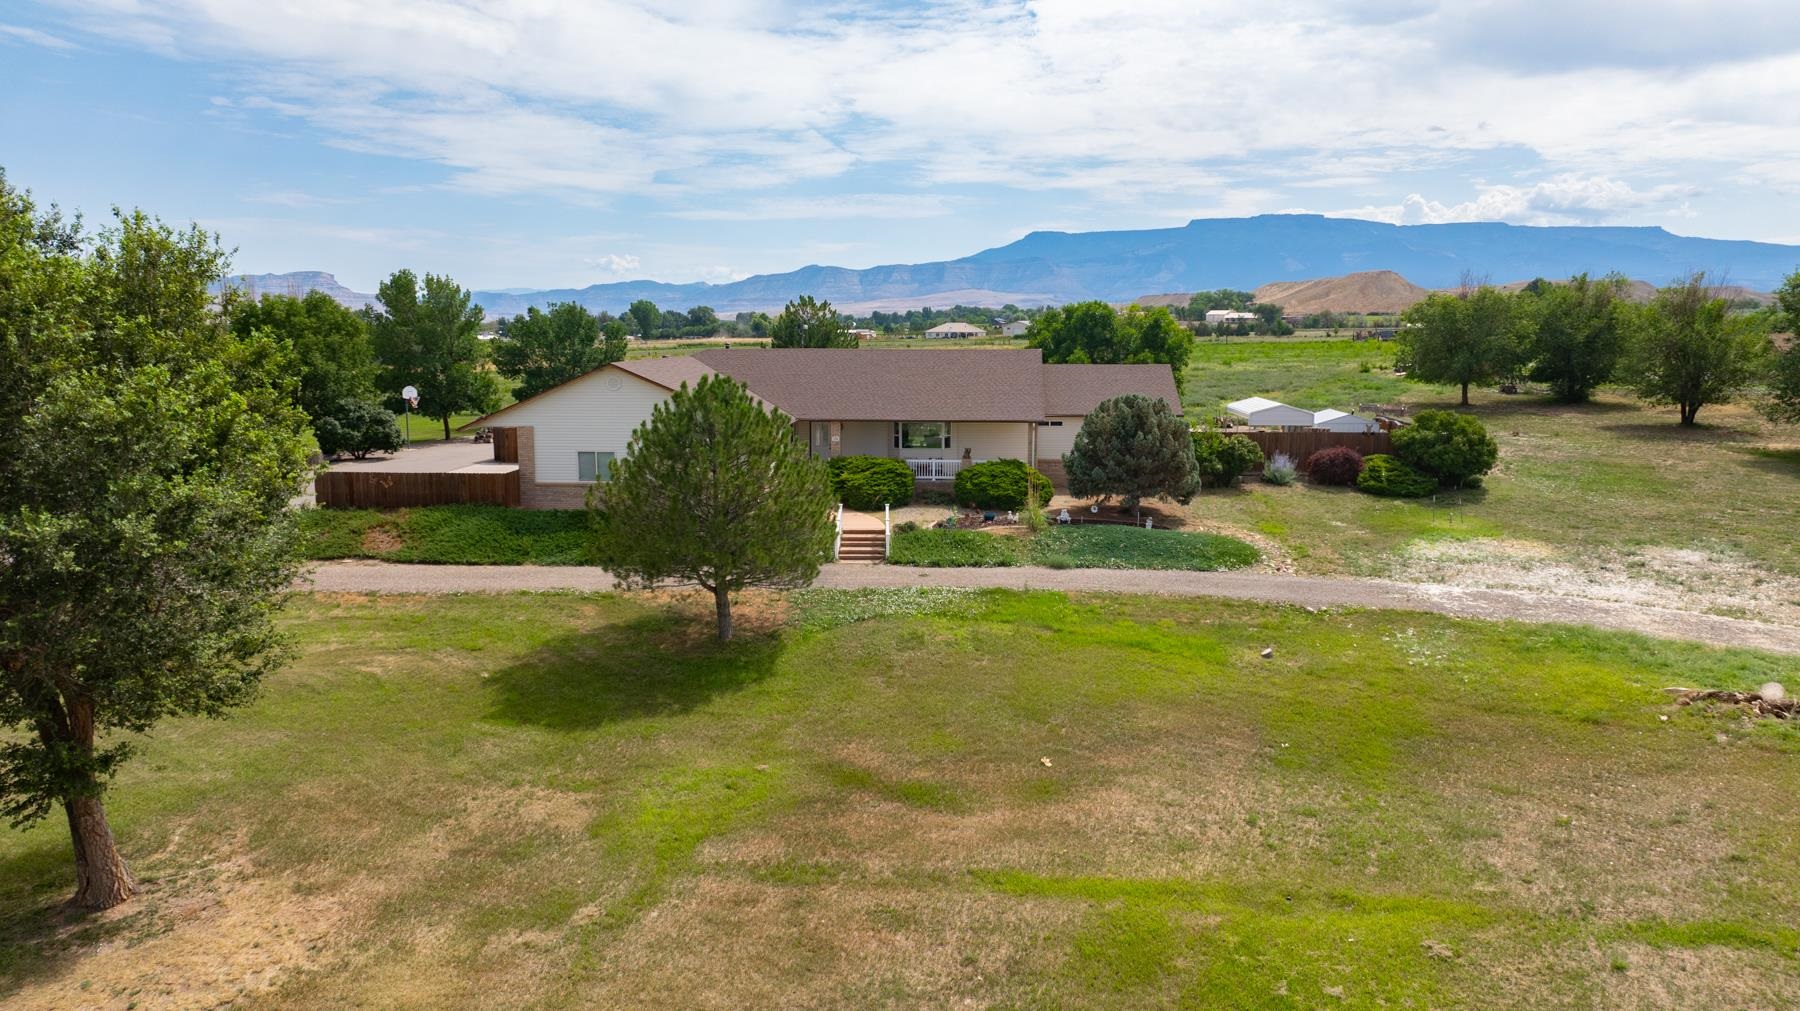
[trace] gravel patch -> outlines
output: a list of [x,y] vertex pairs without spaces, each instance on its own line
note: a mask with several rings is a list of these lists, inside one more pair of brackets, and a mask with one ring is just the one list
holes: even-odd
[[[974,569],[918,568],[881,565],[827,564],[814,586],[825,588],[928,586],[1207,596],[1310,607],[1353,607],[1423,611],[1462,617],[1582,625],[1676,639],[1800,655],[1800,628],[1645,605],[1536,592],[1347,578],[1304,576],[1259,571],[1207,572],[1036,568]],[[615,588],[611,574],[592,567],[411,565],[366,561],[345,561],[316,564],[297,588],[325,592],[410,593],[465,593],[528,591],[606,591]]]

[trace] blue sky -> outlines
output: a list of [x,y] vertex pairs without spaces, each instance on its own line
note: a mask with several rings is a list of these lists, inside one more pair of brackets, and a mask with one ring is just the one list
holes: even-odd
[[15,0],[0,8],[0,163],[12,183],[96,219],[117,202],[219,230],[243,272],[324,269],[364,292],[399,266],[448,273],[474,288],[574,286],[635,278],[718,281],[816,263],[862,266],[953,258],[1043,229],[1081,230],[1175,226],[1195,217],[1303,210],[1404,222],[1501,220],[1524,224],[1657,224],[1679,233],[1800,243],[1800,2],[1747,0],[1729,6],[1642,0],[1622,16],[1615,5],[1565,2],[1189,0],[797,4],[766,0],[697,3],[381,0]]

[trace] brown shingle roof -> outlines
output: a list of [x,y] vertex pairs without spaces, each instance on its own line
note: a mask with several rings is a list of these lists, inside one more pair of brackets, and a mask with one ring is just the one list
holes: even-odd
[[1134,393],[1163,399],[1178,416],[1182,411],[1171,368],[1163,364],[1097,365],[1042,365],[1044,413],[1051,416],[1085,416],[1102,402],[1116,396]]
[[714,371],[692,356],[666,356],[656,358],[628,359],[613,363],[618,367],[648,381],[672,390],[677,389],[685,381],[690,387],[697,386],[700,379]]
[[789,349],[707,349],[692,356],[743,383],[754,393],[798,420],[877,421],[911,420],[974,421],[1023,421],[1044,419],[1041,352],[1037,350],[973,349],[939,350]]
[[[908,350],[738,348],[706,350],[692,355],[625,360],[610,365],[672,390],[718,371],[743,382],[755,396],[801,421],[1039,421],[1051,416],[1084,416],[1103,400],[1130,392],[1163,398],[1178,414],[1181,409],[1169,367],[1162,365],[1043,365],[1039,349]],[[515,404],[461,427],[483,427],[520,405]]]

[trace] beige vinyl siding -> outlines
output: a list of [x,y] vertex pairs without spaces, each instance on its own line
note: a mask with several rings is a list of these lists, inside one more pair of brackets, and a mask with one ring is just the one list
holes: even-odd
[[1037,431],[1038,439],[1037,455],[1041,459],[1058,459],[1072,450],[1073,444],[1084,418],[1079,416],[1072,417],[1053,417],[1046,420],[1053,422],[1061,422],[1061,426],[1049,425],[1040,426]]
[[609,367],[557,387],[518,407],[495,421],[495,425],[534,427],[536,478],[540,483],[578,482],[577,454],[581,452],[610,452],[623,459],[632,431],[649,417],[654,406],[668,398],[670,391],[617,368]]
[[907,459],[961,459],[966,449],[974,460],[1009,458],[1024,460],[1029,452],[1029,424],[1022,422],[951,422],[951,445],[948,449],[926,448],[899,449],[893,446],[892,425],[888,423],[884,455]]
[[892,448],[892,424],[887,422],[851,421],[842,423],[841,455],[891,456],[894,452]]

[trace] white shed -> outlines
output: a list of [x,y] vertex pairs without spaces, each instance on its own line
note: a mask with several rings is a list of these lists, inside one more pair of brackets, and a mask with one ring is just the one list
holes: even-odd
[[931,328],[924,332],[924,336],[928,338],[956,338],[979,337],[987,335],[985,329],[962,322],[948,322]]
[[1246,424],[1253,427],[1286,427],[1309,428],[1314,426],[1314,412],[1259,397],[1252,397],[1227,404],[1227,413],[1242,420]]
[[1380,431],[1380,424],[1374,420],[1366,418],[1350,413],[1332,409],[1326,409],[1314,413],[1312,427],[1332,432],[1361,433]]

